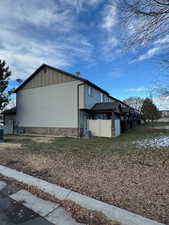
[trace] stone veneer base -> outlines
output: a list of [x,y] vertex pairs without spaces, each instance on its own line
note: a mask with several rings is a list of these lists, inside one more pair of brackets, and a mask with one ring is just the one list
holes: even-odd
[[23,129],[24,133],[36,134],[49,135],[63,136],[67,137],[65,136],[72,137],[77,137],[78,135],[78,128],[66,128],[50,127],[18,127],[18,129]]

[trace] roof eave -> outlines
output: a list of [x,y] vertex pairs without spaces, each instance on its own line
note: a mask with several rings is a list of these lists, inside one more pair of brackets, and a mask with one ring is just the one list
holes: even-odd
[[53,70],[64,74],[74,78],[83,82],[95,88],[105,94],[110,98],[113,100],[117,101],[122,104],[126,106],[131,109],[136,110],[125,103],[118,99],[111,96],[108,92],[91,82],[90,81],[80,77],[78,77],[72,74],[56,68],[46,64],[42,64],[36,71],[31,74],[33,75],[31,75],[17,88],[15,88],[17,89],[13,92],[16,93],[28,82],[41,70],[45,67],[49,68]]
[[93,83],[88,80],[84,79],[85,78],[78,77],[72,74],[61,70],[53,67],[49,65],[45,64],[42,64],[36,71],[31,74],[33,75],[31,75],[17,88],[15,88],[17,89],[13,92],[16,93],[28,82],[41,70],[45,67],[49,68],[53,70],[64,74],[76,79],[81,81],[99,90],[109,96],[109,93],[107,92],[103,89],[99,87]]

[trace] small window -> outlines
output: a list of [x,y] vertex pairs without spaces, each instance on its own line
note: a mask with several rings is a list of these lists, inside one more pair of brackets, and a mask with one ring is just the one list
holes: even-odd
[[88,96],[92,96],[92,87],[88,87]]
[[100,94],[101,100],[102,103],[104,101],[104,97],[103,93]]

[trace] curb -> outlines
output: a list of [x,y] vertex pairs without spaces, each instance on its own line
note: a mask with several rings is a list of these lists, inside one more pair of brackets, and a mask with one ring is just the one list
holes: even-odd
[[27,185],[35,186],[42,191],[46,193],[51,195],[60,200],[70,200],[84,208],[91,210],[102,212],[108,219],[112,220],[117,221],[124,225],[165,225],[149,219],[148,219],[136,214],[132,213],[128,211],[114,206],[94,199],[78,193],[61,187],[57,185],[49,183],[49,182],[31,176],[7,167],[3,166],[0,165],[0,174],[9,178],[11,178]]
[[[75,219],[73,219],[71,213],[67,212],[60,204],[51,202],[52,201],[44,200],[42,199],[37,197],[31,193],[23,189],[21,189],[21,190],[9,196],[9,197],[17,202],[22,202],[23,205],[27,208],[33,211],[47,221],[52,225],[56,224],[59,225],[86,225],[75,221]],[[27,224],[36,224],[32,222]],[[39,223],[38,223],[39,225],[41,224]]]

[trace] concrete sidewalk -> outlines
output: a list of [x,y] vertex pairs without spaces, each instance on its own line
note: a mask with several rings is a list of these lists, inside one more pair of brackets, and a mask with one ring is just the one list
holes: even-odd
[[8,183],[0,181],[0,225],[57,225],[81,225],[74,220],[69,213],[68,213],[61,207],[58,204],[38,198],[27,191],[21,189],[17,186],[10,182]]
[[116,221],[124,225],[165,225],[155,221],[145,218],[141,216],[122,209],[114,206],[94,199],[84,195],[78,193],[68,189],[63,188],[57,185],[49,183],[49,182],[31,176],[7,167],[3,166],[0,165],[0,174],[9,178],[25,184],[28,185],[37,187],[40,190],[60,200],[69,200],[77,204],[86,209],[101,212],[106,216],[109,220]]
[[9,196],[11,194],[18,190],[18,189],[15,185],[9,184],[8,185],[5,183],[0,181],[0,224],[3,225],[49,225],[54,225],[43,218],[33,211],[23,206],[21,203],[11,199]]

